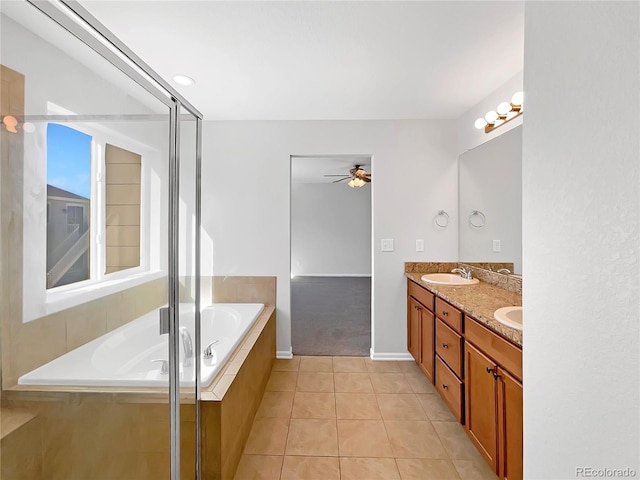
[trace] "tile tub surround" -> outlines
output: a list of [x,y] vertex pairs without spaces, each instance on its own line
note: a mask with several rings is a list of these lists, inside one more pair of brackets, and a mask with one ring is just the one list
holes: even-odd
[[493,315],[495,310],[502,307],[522,305],[522,296],[494,285],[481,281],[477,284],[459,287],[455,286],[446,286],[431,284],[421,280],[422,273],[412,273],[406,272],[405,276],[461,310],[503,337],[522,347],[522,332],[509,327],[495,320]]
[[[43,428],[31,433],[42,439],[43,478],[81,480],[89,478],[130,478],[138,480],[169,479],[169,414],[166,389],[152,388],[121,389],[96,387],[84,387],[66,388],[17,386],[5,392],[3,402],[9,407],[26,409],[38,418]],[[203,479],[232,478],[268,379],[275,357],[275,307],[266,307],[231,358],[209,387],[202,389],[202,404]],[[193,473],[195,412],[192,392],[185,392],[182,396],[181,419],[182,476],[187,479]]]
[[22,322],[21,299],[10,302],[19,307],[17,311],[2,316],[2,385],[5,390],[15,385],[20,376],[136,318],[157,308],[166,303],[167,280],[162,278],[79,305],[26,323]]
[[[246,447],[235,476],[236,480],[262,479],[267,480],[359,480],[379,478],[405,480],[430,480],[459,479],[497,480],[490,470],[431,385],[414,362],[374,361],[365,357],[294,357],[290,360],[278,359],[275,363]],[[308,380],[314,376],[323,379],[316,382]]]

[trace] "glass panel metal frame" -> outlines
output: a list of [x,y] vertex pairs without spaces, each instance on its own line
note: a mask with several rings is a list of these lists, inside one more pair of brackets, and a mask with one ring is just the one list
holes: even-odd
[[179,300],[179,202],[179,178],[180,156],[179,148],[180,108],[184,108],[196,118],[196,225],[195,248],[195,271],[196,353],[198,357],[195,362],[196,368],[196,452],[195,479],[201,479],[200,404],[201,391],[200,380],[200,252],[201,204],[202,114],[184,98],[88,11],[75,0],[25,0],[53,20],[103,57],[170,108],[169,167],[169,220],[168,271],[169,275],[168,302],[170,315],[169,330],[169,383],[171,450],[171,480],[180,480],[180,402],[178,308]]

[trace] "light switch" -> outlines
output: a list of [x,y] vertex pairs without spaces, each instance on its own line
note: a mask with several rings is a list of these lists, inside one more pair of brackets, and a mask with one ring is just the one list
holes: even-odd
[[394,251],[394,240],[392,239],[382,239],[381,242],[381,251],[386,252]]
[[416,252],[423,252],[424,250],[424,239],[416,239]]
[[493,252],[501,252],[501,241],[499,240],[493,240]]

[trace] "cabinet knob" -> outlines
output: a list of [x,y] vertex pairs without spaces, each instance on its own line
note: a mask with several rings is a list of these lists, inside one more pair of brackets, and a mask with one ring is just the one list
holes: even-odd
[[448,316],[448,311],[443,310],[442,313],[443,316]]
[[448,349],[448,344],[444,343],[442,343],[442,347],[446,349],[447,347]]
[[442,384],[442,388],[446,390],[447,388],[448,390],[448,385],[444,384]]
[[494,373],[493,368],[489,367],[486,367],[486,372],[492,374],[490,373]]
[[415,307],[414,305],[415,310],[420,310],[420,307],[416,305]]
[[500,375],[495,372],[493,372],[493,376],[495,380],[496,379],[500,378]]

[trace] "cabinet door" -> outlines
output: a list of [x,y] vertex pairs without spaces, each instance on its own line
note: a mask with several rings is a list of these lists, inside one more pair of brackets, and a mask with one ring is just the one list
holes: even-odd
[[420,311],[421,307],[419,303],[411,297],[409,297],[408,304],[408,350],[418,364],[420,359],[419,355],[420,335]]
[[507,372],[499,368],[497,381],[498,395],[498,422],[499,462],[498,474],[501,479],[518,480],[523,479],[523,393],[522,384]]
[[497,434],[497,406],[496,383],[494,376],[498,374],[496,364],[469,343],[465,343],[465,376],[466,428],[471,439],[490,466],[496,472]]
[[420,347],[419,360],[418,364],[432,384],[434,380],[434,357],[435,353],[434,348],[434,330],[435,326],[433,313],[422,307],[419,309],[420,315]]

